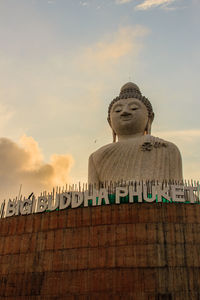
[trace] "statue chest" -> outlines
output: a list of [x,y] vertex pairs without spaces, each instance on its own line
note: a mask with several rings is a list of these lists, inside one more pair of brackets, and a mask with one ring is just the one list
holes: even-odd
[[162,146],[154,145],[150,143],[116,143],[109,149],[105,149],[101,154],[96,161],[96,165],[98,174],[100,181],[110,181],[108,180],[117,181],[122,179],[125,180],[147,180],[151,178],[157,180],[162,177],[162,178],[166,177],[167,167],[170,163],[170,158],[166,147]]

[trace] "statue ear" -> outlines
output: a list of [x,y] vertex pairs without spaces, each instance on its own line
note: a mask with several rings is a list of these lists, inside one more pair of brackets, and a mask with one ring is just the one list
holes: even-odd
[[149,118],[145,129],[144,135],[145,134],[146,135],[150,135],[151,133],[151,124]]
[[149,134],[150,136],[151,132],[151,126],[154,119],[154,112],[151,117],[148,118],[148,120],[145,130],[145,134]]
[[116,141],[116,134],[112,128],[113,141],[114,144]]
[[116,141],[116,134],[112,127],[111,123],[109,118],[107,118],[107,120],[112,130],[113,142],[114,144]]

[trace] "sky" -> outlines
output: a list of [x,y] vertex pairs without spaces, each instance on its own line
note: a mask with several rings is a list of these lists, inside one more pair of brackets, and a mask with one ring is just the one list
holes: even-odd
[[200,67],[200,0],[0,0],[0,199],[17,196],[22,184],[22,194],[26,196],[32,192],[38,193],[44,189],[49,190],[54,186],[87,181],[87,167],[89,155],[100,147],[112,141],[112,135],[107,120],[107,111],[109,103],[117,96],[122,85],[129,81],[135,82],[140,88],[142,92],[151,102],[155,113],[152,134],[175,143],[181,151],[183,162],[184,179],[200,180],[200,110],[199,89]]

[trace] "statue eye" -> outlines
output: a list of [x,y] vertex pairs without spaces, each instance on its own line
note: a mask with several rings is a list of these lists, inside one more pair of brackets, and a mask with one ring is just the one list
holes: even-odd
[[119,112],[121,112],[121,110],[122,109],[118,108],[114,111],[118,113]]
[[139,109],[135,107],[131,108],[131,110],[134,110],[132,111]]

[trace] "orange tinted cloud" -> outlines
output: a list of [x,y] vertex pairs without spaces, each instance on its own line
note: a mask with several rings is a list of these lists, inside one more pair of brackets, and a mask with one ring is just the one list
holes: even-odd
[[20,184],[22,184],[22,195],[27,196],[33,191],[36,195],[44,190],[50,190],[54,186],[67,184],[69,172],[72,166],[73,162],[72,156],[67,154],[63,155],[52,154],[49,164],[44,162],[42,153],[36,141],[31,137],[23,136],[18,143],[16,143],[9,139],[5,138],[0,138],[0,202],[4,198],[17,196]]
[[91,66],[94,68],[106,69],[113,66],[113,64],[117,63],[123,58],[130,54],[136,57],[141,49],[142,43],[140,39],[149,33],[149,30],[145,27],[137,25],[133,27],[132,26],[120,27],[118,31],[111,35],[107,35],[101,40],[87,48],[83,50],[83,55],[81,56],[81,60],[80,65],[85,67],[86,69]]

